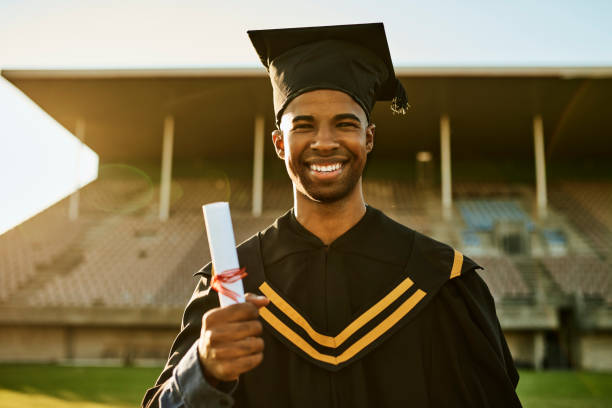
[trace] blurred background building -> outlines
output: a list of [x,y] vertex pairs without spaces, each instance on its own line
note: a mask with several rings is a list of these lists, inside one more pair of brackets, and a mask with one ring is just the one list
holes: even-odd
[[[259,231],[292,207],[291,185],[282,162],[276,158],[269,138],[274,126],[270,84],[264,69],[121,70],[5,70],[1,74],[100,156],[99,178],[69,197],[0,236],[0,361],[40,361],[155,364],[165,361],[172,340],[178,331],[182,312],[197,282],[192,275],[210,260],[200,206],[213,201],[230,201],[237,243]],[[446,68],[397,68],[413,107],[407,116],[392,116],[386,103],[378,103],[372,115],[377,127],[375,146],[366,169],[364,188],[366,201],[411,228],[454,246],[486,269],[480,272],[495,298],[498,315],[517,365],[539,368],[612,369],[612,121],[612,68],[519,68]]]

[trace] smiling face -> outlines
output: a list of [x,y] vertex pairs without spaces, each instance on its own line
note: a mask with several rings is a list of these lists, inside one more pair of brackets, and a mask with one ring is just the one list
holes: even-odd
[[368,153],[373,149],[374,125],[368,125],[365,113],[359,104],[344,92],[332,90],[315,90],[301,95],[292,100],[283,113],[279,129],[273,133],[273,140],[278,156],[285,161],[286,167],[297,194],[301,194],[311,200],[323,203],[331,203],[345,198],[356,192],[356,187],[360,187],[361,177],[366,161]]

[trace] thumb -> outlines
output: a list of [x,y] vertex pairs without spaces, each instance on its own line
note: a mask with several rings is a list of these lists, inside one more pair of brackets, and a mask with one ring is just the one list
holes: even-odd
[[245,295],[245,301],[251,303],[257,307],[258,308],[264,307],[265,306],[269,303],[269,299],[264,296],[259,296],[252,293],[248,293],[246,294]]

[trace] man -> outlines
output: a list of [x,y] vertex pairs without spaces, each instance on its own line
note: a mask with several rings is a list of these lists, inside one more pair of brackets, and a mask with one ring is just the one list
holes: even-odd
[[237,247],[241,264],[248,271],[243,283],[248,294],[246,303],[220,308],[217,294],[209,289],[210,264],[201,270],[202,277],[185,311],[182,328],[173,346],[165,369],[143,400],[143,407],[214,407],[230,405],[260,407],[389,407],[393,406],[434,407],[520,407],[515,391],[518,376],[497,319],[491,294],[474,270],[481,267],[452,248],[397,223],[363,202],[361,178],[368,154],[373,148],[375,129],[369,116],[376,100],[392,100],[392,110],[403,114],[408,107],[404,89],[395,77],[382,24],[253,31],[248,34],[271,76],[278,129],[271,135],[278,157],[284,160],[294,188],[294,208],[268,228]]

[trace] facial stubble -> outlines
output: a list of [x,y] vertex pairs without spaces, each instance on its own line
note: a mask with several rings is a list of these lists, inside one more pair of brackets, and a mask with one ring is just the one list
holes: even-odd
[[327,182],[313,179],[309,166],[306,163],[301,156],[297,165],[290,162],[286,163],[287,170],[291,177],[296,189],[302,194],[314,201],[325,204],[333,203],[342,200],[351,194],[357,186],[361,178],[365,165],[365,161],[359,161],[351,152],[346,152],[349,159],[343,164],[342,173],[340,179]]

